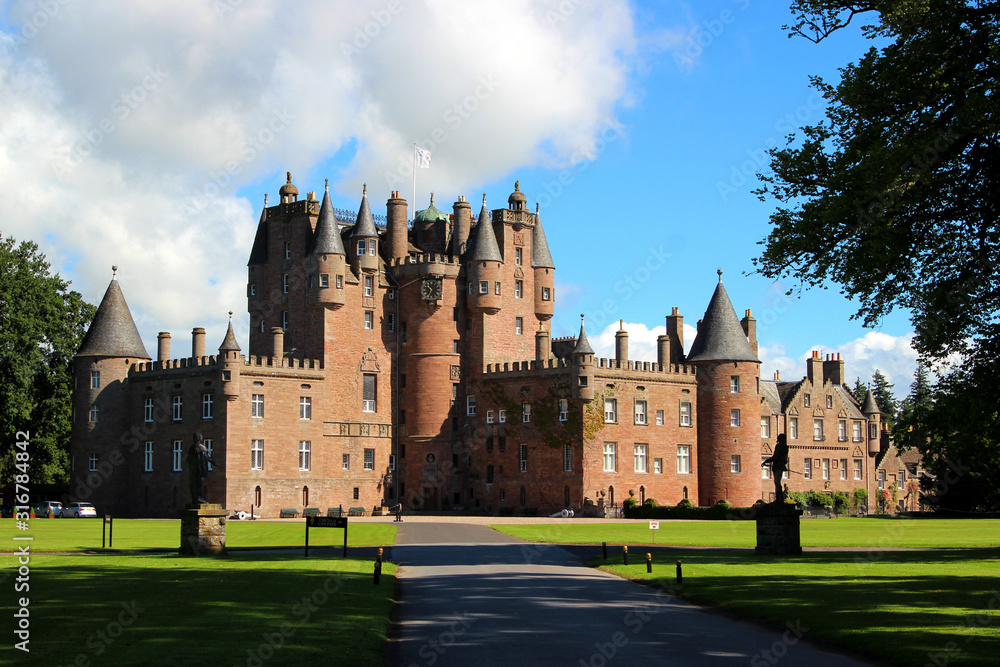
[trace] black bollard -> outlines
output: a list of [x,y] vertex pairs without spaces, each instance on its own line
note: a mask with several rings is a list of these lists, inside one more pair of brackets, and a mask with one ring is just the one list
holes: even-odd
[[629,564],[628,559],[628,549],[627,545],[623,547],[623,557],[624,565],[628,565]]
[[605,561],[608,557],[607,544],[606,542],[602,542],[603,557]]
[[652,564],[651,553],[647,552],[646,557],[647,574],[648,573],[652,573]]
[[676,582],[679,586],[683,583],[682,568],[682,564],[681,560],[676,560]]

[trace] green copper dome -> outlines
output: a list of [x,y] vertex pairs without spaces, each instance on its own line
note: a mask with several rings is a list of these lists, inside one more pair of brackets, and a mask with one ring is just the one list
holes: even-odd
[[432,192],[430,200],[430,206],[426,209],[420,211],[415,215],[414,222],[432,222],[443,221],[447,222],[449,219],[449,215],[441,211],[434,206],[434,197]]

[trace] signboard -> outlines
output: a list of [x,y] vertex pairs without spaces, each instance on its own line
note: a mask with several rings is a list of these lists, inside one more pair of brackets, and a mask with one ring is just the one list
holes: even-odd
[[348,524],[348,517],[334,517],[312,516],[306,517],[307,523],[310,527],[321,527],[344,528],[346,529]]
[[650,521],[649,524],[649,529],[654,530],[658,530],[659,528],[659,522],[657,521]]

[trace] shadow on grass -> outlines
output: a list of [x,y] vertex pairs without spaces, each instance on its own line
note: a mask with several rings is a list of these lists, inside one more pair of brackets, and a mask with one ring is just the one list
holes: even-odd
[[82,655],[93,664],[195,665],[214,664],[313,664],[337,654],[348,664],[381,665],[396,578],[384,572],[380,585],[373,586],[370,562],[317,557],[306,559],[290,554],[239,554],[217,559],[186,558],[174,555],[62,557],[49,561],[49,566],[32,568],[32,660],[37,664],[58,665],[71,664]]

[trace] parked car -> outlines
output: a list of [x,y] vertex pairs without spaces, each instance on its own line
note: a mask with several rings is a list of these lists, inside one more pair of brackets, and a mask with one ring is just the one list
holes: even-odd
[[47,517],[50,512],[57,517],[61,516],[63,506],[61,502],[55,501],[45,501],[37,504],[34,509],[37,517]]
[[5,518],[10,518],[14,516],[15,508],[13,505],[0,505],[0,517]]
[[96,509],[91,503],[83,502],[73,502],[66,505],[62,510],[60,516],[64,518],[74,517],[79,518],[91,517],[96,519],[97,515]]

